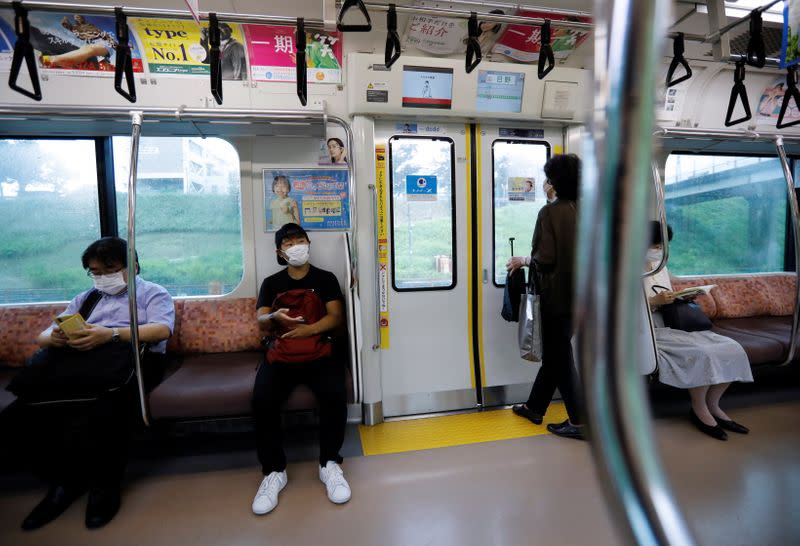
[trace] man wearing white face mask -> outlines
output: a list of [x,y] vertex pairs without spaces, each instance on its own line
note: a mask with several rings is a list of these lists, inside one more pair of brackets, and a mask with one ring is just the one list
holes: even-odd
[[342,459],[339,453],[344,439],[347,412],[344,363],[336,355],[326,337],[343,327],[343,296],[334,273],[317,268],[309,263],[310,242],[304,228],[289,222],[276,232],[275,238],[278,263],[289,267],[263,280],[257,303],[257,317],[263,331],[271,340],[264,362],[258,370],[254,388],[253,402],[257,440],[257,452],[264,476],[252,504],[253,513],[260,515],[270,512],[277,506],[279,493],[287,483],[286,458],[282,445],[280,408],[297,384],[305,384],[313,391],[318,403],[320,423],[319,479],[325,484],[328,499],[337,505],[350,500],[351,491],[340,466]]
[[[36,529],[55,519],[88,489],[89,493],[85,522],[88,528],[102,527],[114,517],[120,506],[120,486],[127,460],[128,422],[137,409],[133,371],[130,320],[127,286],[127,243],[121,238],[105,237],[91,244],[82,254],[82,264],[95,287],[73,298],[61,316],[81,314],[87,325],[85,329],[71,332],[69,337],[54,323],[37,337],[37,342],[43,348],[31,358],[28,368],[8,388],[19,396],[17,413],[23,426],[36,431],[31,448],[29,458],[35,472],[49,482],[49,492],[22,523],[24,530]],[[166,342],[174,327],[175,313],[172,298],[163,287],[136,276],[136,288],[140,341],[148,344],[153,357],[148,356],[143,363],[156,364],[166,348]],[[75,435],[69,421],[62,420],[63,404],[32,406],[24,403],[31,401],[83,398],[79,393],[96,400],[73,406],[84,434]],[[73,435],[81,440],[60,445],[60,439]]]

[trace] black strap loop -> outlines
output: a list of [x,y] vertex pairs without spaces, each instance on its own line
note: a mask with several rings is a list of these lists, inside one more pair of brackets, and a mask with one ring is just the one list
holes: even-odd
[[765,44],[762,29],[763,28],[761,9],[756,9],[751,12],[750,19],[750,35],[747,48],[746,61],[748,65],[758,68],[763,68],[766,63],[766,57]]
[[[17,39],[14,48],[10,74],[9,77],[9,87],[14,90],[39,102],[42,98],[41,90],[33,47],[30,42],[30,26],[27,9],[23,7],[21,2],[17,1],[12,3],[15,14],[14,22]],[[32,84],[33,90],[32,92],[17,85],[17,81],[22,63],[24,57]]]
[[307,106],[307,85],[306,44],[306,34],[304,24],[304,18],[297,18],[296,35],[296,91],[302,105]]
[[208,32],[209,40],[209,57],[211,92],[217,103],[222,106],[223,100],[222,75],[221,64],[220,37],[219,22],[216,13],[211,12],[208,14],[209,20],[209,28]]
[[387,15],[387,31],[388,29],[385,51],[385,64],[386,68],[390,68],[401,56],[401,44],[397,29],[397,18],[396,7],[393,3],[389,5],[389,9]]
[[[115,7],[115,11],[116,23],[115,28],[118,45],[116,49],[116,59],[114,83],[114,87],[116,91],[131,103],[135,103],[137,99],[136,94],[131,51],[129,40],[129,32],[126,15],[121,7]],[[128,91],[125,91],[122,87],[122,79],[124,73]]]
[[[678,33],[673,40],[673,58],[669,67],[666,79],[666,87],[669,88],[689,79],[692,75],[692,71],[687,62],[684,56],[685,47],[684,44],[684,33]],[[686,72],[684,76],[673,80],[673,78],[675,71],[679,65],[683,67]]]
[[[746,88],[743,82],[745,77],[745,60],[741,59],[735,63],[734,78],[734,84],[732,88],[725,121],[725,126],[729,127],[748,120],[752,117],[747,94]],[[731,120],[738,97],[741,101],[745,111],[745,115],[737,120]]]
[[467,46],[465,62],[466,73],[471,73],[480,63],[482,59],[482,53],[480,44],[477,39],[481,32],[478,25],[477,14],[472,11],[468,23],[468,31]]
[[555,64],[554,57],[554,53],[551,44],[551,26],[550,21],[546,19],[541,28],[541,41],[538,64],[538,77],[540,80],[545,78],[553,69]]
[[800,110],[800,93],[797,86],[798,81],[797,66],[794,65],[787,68],[787,79],[786,77],[787,88],[784,95],[778,120],[775,128],[781,129],[800,124],[800,118],[785,124],[783,123],[784,117],[788,109],[791,98],[793,98],[795,102],[795,108]]
[[[340,9],[337,15],[337,29],[342,32],[368,32],[372,30],[371,19],[367,9],[362,0],[344,0]],[[366,24],[347,25],[343,23],[344,16],[347,11],[356,6],[366,20]]]

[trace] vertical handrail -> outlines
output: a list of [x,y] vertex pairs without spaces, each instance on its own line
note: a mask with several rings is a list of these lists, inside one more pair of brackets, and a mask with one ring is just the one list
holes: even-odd
[[143,119],[143,112],[131,112],[132,122],[132,129],[130,163],[130,168],[128,184],[128,220],[127,224],[128,272],[128,294],[130,318],[131,342],[133,353],[139,395],[141,415],[145,426],[150,426],[144,388],[140,355],[139,350],[139,338],[138,315],[136,292],[136,261],[135,234],[136,188],[139,144]]
[[374,262],[376,269],[374,278],[375,316],[375,339],[372,348],[373,352],[381,349],[381,321],[380,298],[381,283],[380,276],[380,262],[378,234],[378,204],[377,189],[374,183],[368,185],[371,192],[372,200],[372,213],[374,231],[373,244]]
[[795,301],[789,349],[786,359],[780,366],[784,366],[793,361],[796,350],[798,329],[800,325],[800,230],[800,212],[795,191],[793,177],[789,164],[783,142],[783,136],[776,136],[775,142],[787,187],[788,205],[789,203],[792,224],[795,262],[795,272],[796,276],[795,281]]
[[660,261],[656,268],[646,273],[642,276],[647,277],[655,275],[663,269],[668,262],[669,252],[669,242],[666,215],[665,193],[657,163],[653,160],[652,165],[652,174],[657,205],[663,250]]
[[639,315],[641,274],[646,237],[641,227],[646,224],[649,190],[646,182],[652,158],[653,101],[658,63],[670,8],[667,0],[616,0],[608,11],[605,0],[595,0],[595,24],[600,30],[595,52],[607,58],[607,67],[597,71],[592,140],[587,146],[587,163],[582,181],[577,266],[579,271],[576,300],[582,382],[592,448],[609,506],[630,543],[645,545],[691,545],[695,542],[667,484],[653,438],[652,421],[638,365],[638,342],[635,330],[629,327]]

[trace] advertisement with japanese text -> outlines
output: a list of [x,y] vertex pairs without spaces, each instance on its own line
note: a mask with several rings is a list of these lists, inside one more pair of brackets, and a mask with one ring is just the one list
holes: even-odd
[[344,169],[326,168],[298,169],[289,168],[285,169],[263,169],[265,197],[266,231],[276,231],[283,225],[290,222],[297,223],[307,229],[318,230],[345,230],[350,228],[349,183],[349,171]]
[[[30,24],[30,41],[40,68],[50,73],[85,76],[99,75],[113,77],[115,69],[116,53],[118,42],[115,33],[115,17],[51,12],[30,12],[28,16]],[[11,53],[7,50],[9,42],[13,48],[16,38],[13,28],[14,12],[3,10],[0,14],[0,67],[6,68],[10,66]],[[134,72],[144,72],[140,53],[133,39],[131,39],[132,63]]]
[[[292,26],[243,25],[247,37],[248,51],[250,59],[252,79],[256,81],[291,82],[296,81],[296,29]],[[342,48],[340,36],[335,32],[329,33],[309,31],[306,37],[306,64],[308,71],[308,81],[319,83],[342,83]]]
[[[210,71],[208,24],[204,22],[200,27],[193,21],[164,19],[132,18],[131,23],[141,41],[150,72],[159,75],[208,75]],[[239,24],[219,23],[220,31],[221,70],[223,80],[246,80],[248,74],[243,32]]]
[[[412,15],[409,19],[403,41],[404,46],[410,46],[429,53],[439,55],[447,55],[465,51],[468,35],[467,20],[424,15]],[[487,53],[500,35],[505,26],[498,23],[478,20],[480,33],[477,39],[483,53]],[[433,2],[417,1],[415,5],[433,7]],[[489,13],[498,14],[504,14],[503,10],[493,10]],[[458,7],[455,2],[452,7]],[[437,2],[436,7],[440,6]]]
[[[511,24],[504,32],[492,49],[494,53],[500,54],[522,62],[537,62],[541,45],[541,27],[534,27]],[[551,27],[551,45],[556,59],[564,59],[585,41],[589,35],[588,31],[563,28]],[[529,17],[536,17],[554,20],[566,20],[580,22],[591,22],[591,18],[574,16],[556,15],[536,11],[520,10],[517,15]]]

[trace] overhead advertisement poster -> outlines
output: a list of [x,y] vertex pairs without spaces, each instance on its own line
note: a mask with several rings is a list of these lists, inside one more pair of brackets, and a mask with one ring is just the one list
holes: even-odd
[[[296,82],[296,31],[294,26],[243,25],[246,37],[251,68],[252,79],[256,81],[289,82]],[[309,32],[306,37],[306,56],[307,76],[310,83],[342,83],[342,45],[339,33]]]
[[[467,20],[427,15],[410,15],[403,39],[403,45],[414,47],[419,50],[436,55],[447,55],[464,52],[466,47],[468,33]],[[503,30],[504,25],[496,23],[478,20],[480,33],[478,39],[482,52],[487,53]],[[450,9],[470,9],[466,5],[455,2],[444,4],[440,1],[417,0],[414,5],[420,7],[432,7]],[[496,9],[489,12],[493,14],[504,14],[503,10]]]
[[[130,21],[142,44],[150,72],[155,75],[209,75],[210,69],[208,23],[204,22],[199,26],[192,20],[180,20],[140,18],[131,18]],[[219,22],[222,80],[246,80],[248,74],[243,32],[241,25]]]
[[0,14],[0,70],[6,71],[10,70],[13,54],[13,50],[16,39],[12,23],[7,19],[9,15],[13,18],[12,12],[1,11]]
[[[492,51],[519,61],[529,63],[538,62],[539,53],[541,45],[541,27],[537,26],[533,27],[511,24],[505,31],[494,46]],[[588,31],[555,27],[551,27],[551,45],[556,59],[565,59],[590,36]],[[553,20],[565,20],[590,23],[592,18],[585,17],[549,14],[544,12],[524,10],[519,10],[518,15],[522,16],[548,19]]]
[[286,223],[292,222],[312,230],[346,230],[350,228],[349,183],[349,171],[341,168],[325,168],[300,169],[289,168],[285,169],[263,169],[265,197],[266,231],[276,231]]
[[[30,25],[30,41],[40,68],[52,74],[61,74],[81,76],[113,76],[115,71],[116,51],[118,43],[115,31],[115,19],[111,16],[83,15],[76,13],[65,13],[33,11],[28,14]],[[16,35],[13,29],[14,15],[12,11],[2,10],[0,16],[0,68],[9,69],[11,55],[7,51],[7,43],[16,44]],[[143,72],[141,55],[135,41],[131,38],[132,63],[134,72]]]
[[480,70],[478,77],[478,88],[476,100],[476,110],[483,112],[517,113],[521,111],[524,82],[524,73],[490,71]]

